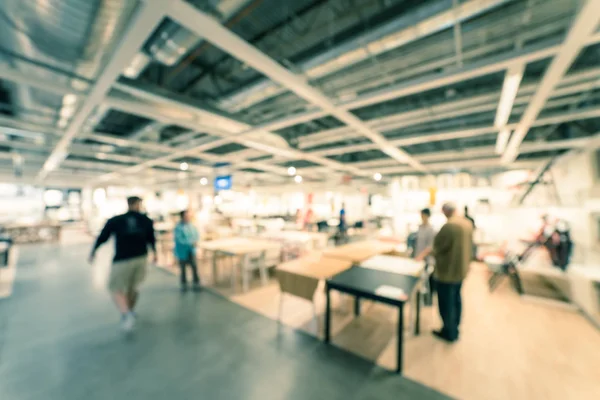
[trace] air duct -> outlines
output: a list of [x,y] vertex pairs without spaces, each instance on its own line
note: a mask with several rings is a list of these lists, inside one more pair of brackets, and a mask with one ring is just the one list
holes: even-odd
[[[167,21],[160,31],[147,47],[150,54],[156,61],[168,66],[172,66],[176,64],[191,50],[199,46],[203,39],[177,24],[171,21]],[[201,1],[190,1],[204,11],[216,16],[220,21],[226,21],[235,15],[248,4],[251,0],[225,0],[221,1],[217,0]]]
[[[11,60],[14,67],[27,74],[54,82],[59,81],[70,84],[75,90],[85,90],[96,77],[117,40],[120,36],[137,4],[136,0],[107,0],[101,1],[79,0],[2,0],[0,4],[0,13],[4,19],[0,25],[0,46],[24,58]],[[63,98],[51,93],[21,85],[15,89],[15,104],[23,110],[34,110],[38,113],[27,118],[29,121],[48,125],[56,123],[53,116],[60,110],[64,126],[69,122],[68,110],[61,110],[66,102],[69,108],[76,108],[78,99]],[[69,78],[65,73],[55,73],[50,69],[69,71],[73,77]],[[38,67],[39,63],[51,68]],[[78,76],[84,79],[73,79]]]

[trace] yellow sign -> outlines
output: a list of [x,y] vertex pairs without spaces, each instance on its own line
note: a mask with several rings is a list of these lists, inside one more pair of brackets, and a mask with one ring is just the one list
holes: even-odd
[[437,188],[433,187],[432,186],[429,190],[429,202],[430,206],[434,206],[436,204],[436,200]]

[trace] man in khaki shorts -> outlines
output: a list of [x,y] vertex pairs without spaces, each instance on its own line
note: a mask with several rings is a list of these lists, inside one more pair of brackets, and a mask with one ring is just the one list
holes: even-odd
[[138,197],[127,198],[129,210],[127,213],[113,217],[108,221],[97,239],[90,256],[90,262],[93,263],[97,249],[107,241],[111,236],[115,236],[115,252],[108,285],[116,305],[122,315],[122,327],[124,331],[129,332],[133,330],[135,323],[135,314],[133,310],[139,296],[138,289],[145,277],[148,260],[148,246],[152,249],[155,263],[156,259],[155,238],[152,220],[140,212],[142,200]]

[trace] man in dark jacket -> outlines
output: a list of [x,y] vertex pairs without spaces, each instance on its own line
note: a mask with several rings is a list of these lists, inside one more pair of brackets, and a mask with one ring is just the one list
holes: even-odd
[[139,296],[138,291],[139,286],[145,277],[148,259],[148,246],[152,249],[154,256],[154,262],[156,262],[155,236],[152,220],[140,212],[142,200],[138,197],[131,197],[127,199],[129,209],[127,213],[110,218],[98,237],[90,255],[90,263],[94,262],[97,249],[107,241],[111,236],[115,236],[115,253],[109,279],[109,289],[122,316],[122,329],[127,332],[133,330],[135,323],[135,315],[133,310]]
[[472,257],[472,240],[473,226],[471,222],[463,217],[455,215],[456,209],[453,203],[447,203],[441,208],[448,220],[435,237],[433,247],[433,252],[435,259],[434,277],[436,281],[436,288],[438,295],[439,311],[444,325],[441,330],[432,332],[435,336],[448,342],[455,342],[459,336],[459,326],[461,318],[462,309],[461,290],[463,281],[467,275]]

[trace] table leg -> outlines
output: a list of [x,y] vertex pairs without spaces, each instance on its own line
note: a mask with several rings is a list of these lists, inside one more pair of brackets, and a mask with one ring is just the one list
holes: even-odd
[[421,300],[421,296],[422,298],[420,291],[417,290],[416,297],[416,314],[415,318],[414,335],[416,336],[420,334],[420,318]]
[[354,309],[354,314],[357,318],[360,314],[360,299],[357,295],[355,298]]
[[245,255],[242,258],[241,266],[242,280],[243,280],[242,284],[243,292],[247,292],[249,289],[249,270],[248,266],[249,256]]
[[216,286],[218,281],[217,270],[217,257],[218,253],[215,251],[203,250],[206,251],[208,253],[212,254],[212,259],[213,279],[213,285],[215,285]]
[[404,304],[399,306],[398,325],[398,332],[397,355],[397,361],[396,374],[402,374],[403,362],[403,356],[404,322]]
[[331,314],[330,294],[330,290],[328,286],[326,284],[326,300],[325,319],[324,338],[324,342],[329,344],[330,340],[330,330],[331,320],[330,322]]

